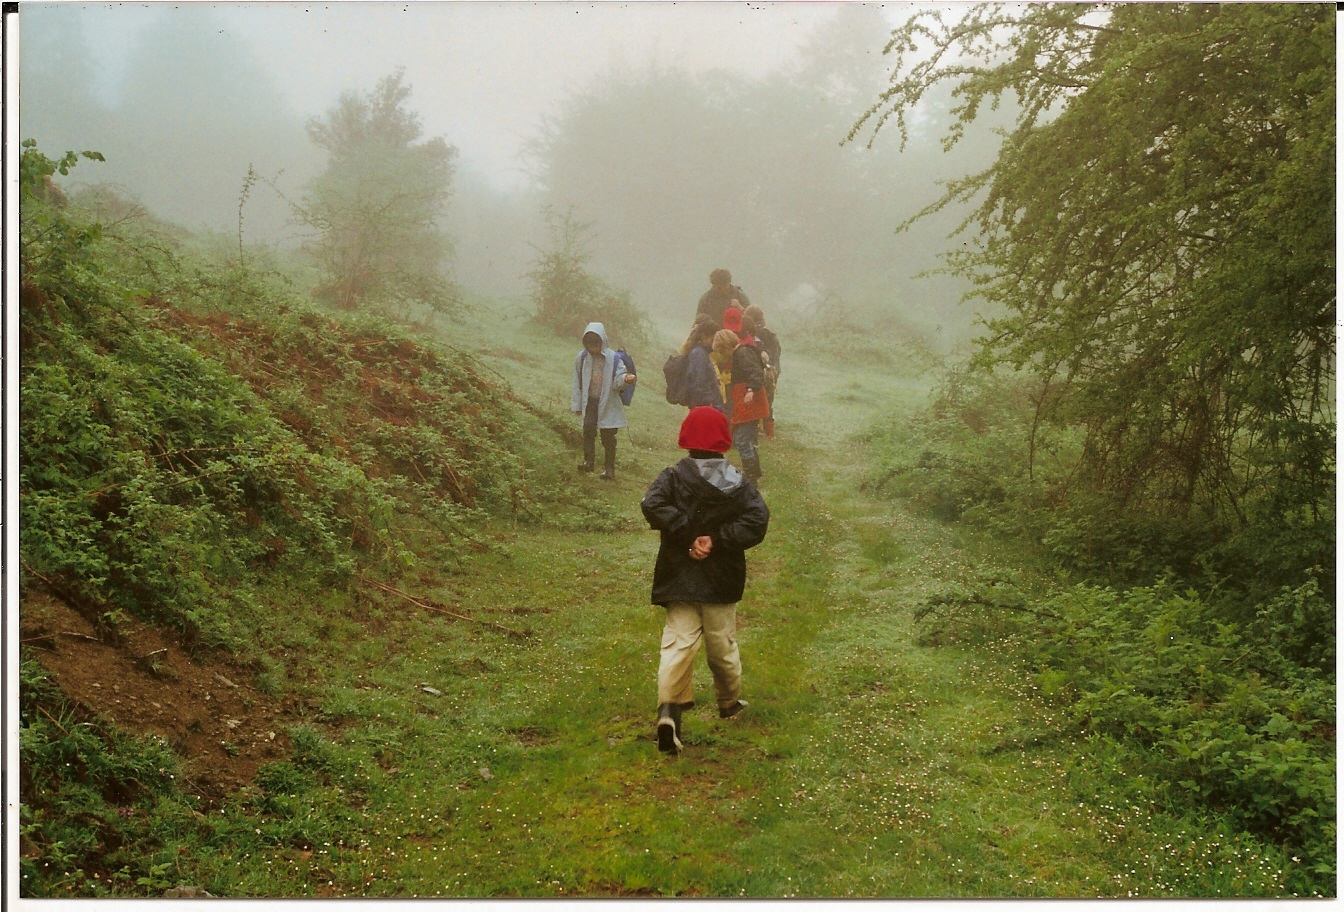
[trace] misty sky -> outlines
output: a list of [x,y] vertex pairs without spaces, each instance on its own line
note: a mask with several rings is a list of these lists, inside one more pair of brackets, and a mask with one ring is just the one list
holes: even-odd
[[422,138],[441,137],[458,150],[444,229],[454,248],[452,268],[461,283],[485,294],[522,294],[538,247],[555,241],[543,219],[550,206],[571,207],[591,231],[584,239],[594,270],[645,303],[699,298],[710,268],[729,264],[759,299],[800,307],[827,291],[859,300],[919,299],[941,327],[961,292],[913,282],[931,266],[947,229],[934,224],[897,242],[894,228],[931,200],[936,182],[950,173],[933,145],[906,156],[892,134],[873,152],[838,142],[889,84],[890,66],[881,52],[893,26],[917,5],[846,2],[454,2],[24,3],[19,13],[19,136],[53,157],[67,150],[97,150],[106,161],[80,164],[61,184],[72,192],[95,185],[171,224],[221,239],[297,247],[313,236],[298,206],[328,162],[303,125],[328,115],[343,94],[362,96],[400,69],[412,91],[405,109],[419,117]]
[[[93,93],[105,103],[116,104],[150,27],[163,28],[166,20],[190,17],[209,20],[216,53],[254,64],[269,75],[294,113],[304,118],[321,114],[345,91],[364,91],[401,65],[414,91],[410,106],[421,115],[426,136],[441,135],[459,148],[463,163],[505,188],[524,182],[517,150],[542,117],[566,97],[613,70],[642,68],[651,62],[698,71],[720,67],[757,76],[786,66],[814,28],[835,14],[837,4],[705,2],[495,3],[487,2],[185,3],[24,3],[21,8],[21,49],[46,54],[65,45],[71,56],[87,56],[94,72]],[[201,65],[198,48],[177,61],[174,47],[154,47],[159,66],[175,61],[186,71]],[[51,104],[60,100],[24,98],[20,103]]]

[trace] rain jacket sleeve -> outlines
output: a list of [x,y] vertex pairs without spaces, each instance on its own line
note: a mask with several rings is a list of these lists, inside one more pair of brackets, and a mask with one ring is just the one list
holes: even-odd
[[759,352],[753,345],[743,344],[734,349],[732,361],[732,380],[734,384],[743,383],[749,390],[758,391],[764,387],[766,378]]
[[662,532],[665,538],[675,545],[683,545],[689,547],[695,536],[690,535],[690,516],[674,499],[673,478],[675,467],[670,467],[663,470],[647,490],[641,502],[641,509],[651,528]]
[[761,495],[754,485],[745,486],[741,496],[745,502],[743,511],[733,520],[721,526],[717,534],[713,536],[716,542],[744,551],[761,543],[764,539],[768,528],[769,510]]

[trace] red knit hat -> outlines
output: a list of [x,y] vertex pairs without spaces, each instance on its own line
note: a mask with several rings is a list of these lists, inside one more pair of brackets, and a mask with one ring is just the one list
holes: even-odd
[[700,406],[690,410],[681,427],[678,442],[680,448],[691,450],[702,450],[720,453],[726,452],[732,445],[732,439],[728,419],[722,412],[711,406]]
[[740,309],[736,307],[729,307],[724,310],[722,321],[723,328],[739,334],[742,330],[742,314]]

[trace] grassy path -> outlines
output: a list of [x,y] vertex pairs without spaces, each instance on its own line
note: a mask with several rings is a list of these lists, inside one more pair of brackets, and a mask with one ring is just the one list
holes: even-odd
[[[654,738],[655,678],[662,610],[647,604],[656,539],[639,516],[638,499],[658,468],[680,455],[668,447],[681,411],[646,399],[639,429],[622,440],[622,478],[615,486],[580,477],[579,495],[603,507],[569,533],[523,526],[493,531],[493,546],[444,577],[425,569],[426,594],[500,625],[530,632],[530,640],[432,615],[389,616],[393,636],[356,639],[345,662],[328,669],[321,723],[340,734],[306,761],[335,780],[360,784],[362,820],[319,857],[271,856],[257,889],[367,896],[1076,897],[1176,894],[1193,848],[1160,835],[1149,808],[1123,807],[1101,794],[1078,797],[1089,781],[1054,718],[996,649],[928,648],[917,643],[911,608],[931,588],[962,573],[976,558],[949,530],[862,494],[864,448],[852,437],[891,403],[912,402],[917,386],[868,386],[796,358],[778,440],[766,443],[764,491],[772,510],[771,534],[749,557],[749,583],[739,614],[747,713],[719,721],[703,658],[694,675],[700,703],[685,719],[686,752],[675,759],[658,754]],[[251,858],[239,888],[261,874]]]
[[[1065,806],[1059,765],[1046,754],[1011,746],[1023,723],[1011,683],[985,674],[969,655],[920,649],[911,642],[908,601],[959,559],[938,532],[858,496],[862,450],[847,440],[881,402],[900,401],[900,389],[865,390],[804,363],[798,385],[821,395],[796,401],[794,420],[781,420],[781,439],[767,444],[765,491],[773,513],[770,537],[751,555],[749,590],[740,610],[748,714],[724,723],[713,714],[709,674],[700,660],[695,683],[703,703],[685,719],[687,751],[675,760],[659,755],[651,738],[660,610],[646,603],[656,538],[638,519],[637,498],[658,464],[678,454],[655,450],[645,471],[610,490],[584,479],[593,496],[619,499],[623,533],[577,532],[557,545],[553,534],[520,533],[500,552],[480,559],[451,596],[465,603],[525,610],[544,643],[531,649],[500,641],[497,691],[454,711],[479,748],[469,756],[443,757],[452,791],[443,796],[430,774],[421,785],[430,806],[441,800],[455,811],[444,825],[389,850],[383,884],[421,895],[963,896],[1053,894],[1096,895],[1107,875],[1078,850],[1099,835],[1086,819]],[[670,440],[678,412],[651,407]]]

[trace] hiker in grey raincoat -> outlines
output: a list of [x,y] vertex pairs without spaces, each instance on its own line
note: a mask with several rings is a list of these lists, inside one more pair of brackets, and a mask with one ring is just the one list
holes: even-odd
[[614,479],[617,430],[628,426],[620,393],[622,386],[635,383],[635,375],[621,369],[616,353],[608,346],[605,328],[601,322],[591,322],[586,328],[582,337],[584,348],[575,358],[572,388],[571,411],[583,417],[583,463],[577,468],[584,473],[594,471],[596,440],[600,431],[605,457],[602,479],[610,481]]

